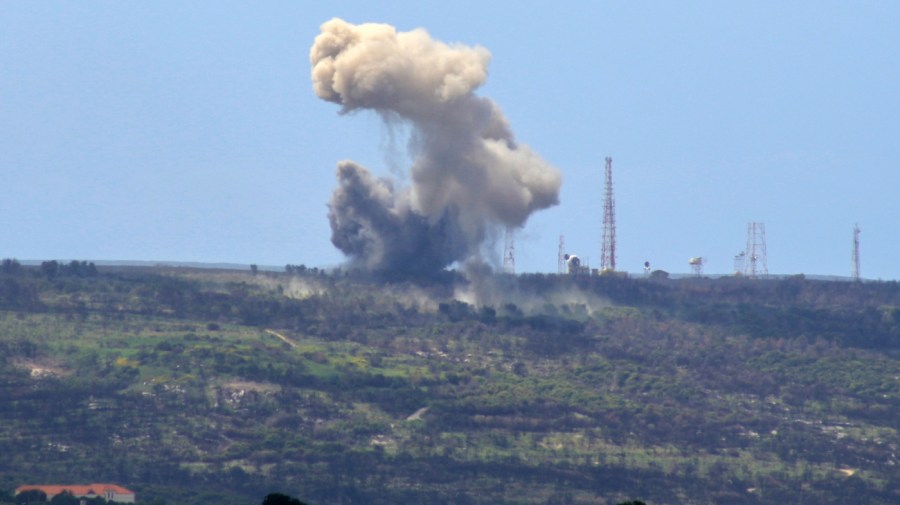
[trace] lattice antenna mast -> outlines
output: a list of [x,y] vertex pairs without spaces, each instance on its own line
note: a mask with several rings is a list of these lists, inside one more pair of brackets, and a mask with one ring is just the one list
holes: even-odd
[[853,233],[852,267],[852,271],[851,276],[853,281],[860,282],[860,256],[859,251],[860,243],[859,239],[860,229],[858,224],[854,224]]
[[734,267],[733,269],[734,275],[744,275],[745,271],[745,267],[746,251],[742,251],[734,257]]
[[601,252],[601,263],[600,268],[601,272],[606,271],[615,271],[616,267],[616,235],[615,212],[615,204],[613,191],[612,172],[612,157],[605,157],[605,190],[603,224],[603,234]]
[[745,275],[752,278],[756,278],[760,276],[764,277],[768,276],[767,260],[765,233],[765,227],[764,223],[754,222],[748,223],[747,246],[745,253]]
[[516,269],[515,266],[515,250],[514,231],[512,227],[507,227],[505,233],[503,263],[503,272],[509,274],[515,274]]
[[567,272],[566,255],[565,239],[564,235],[559,235],[558,258],[558,274],[564,274]]

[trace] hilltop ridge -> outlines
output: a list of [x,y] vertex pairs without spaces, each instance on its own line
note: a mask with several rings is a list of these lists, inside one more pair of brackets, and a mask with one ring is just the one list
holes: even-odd
[[122,483],[152,503],[251,503],[277,489],[311,503],[611,503],[638,498],[648,503],[771,503],[777,501],[895,503],[900,497],[896,471],[900,398],[900,286],[895,282],[827,282],[797,276],[776,280],[724,279],[651,279],[544,275],[494,276],[470,282],[452,273],[437,280],[393,282],[356,273],[296,269],[289,273],[186,269],[100,268],[95,272],[24,267],[0,274],[0,451],[0,488],[13,489],[22,482],[108,481]]

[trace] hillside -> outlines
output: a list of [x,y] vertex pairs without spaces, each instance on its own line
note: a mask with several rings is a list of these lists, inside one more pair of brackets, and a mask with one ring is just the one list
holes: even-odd
[[292,266],[289,273],[157,268],[99,268],[77,262],[28,268],[6,261],[0,273],[0,497],[22,483],[114,482],[136,490],[142,503],[253,504],[270,492],[285,492],[313,505],[346,503],[401,504],[604,504],[633,499],[660,503],[900,503],[900,285],[894,282],[852,283],[804,280],[692,279],[662,280],[540,275],[483,277],[475,286],[451,273],[439,280],[394,282]]

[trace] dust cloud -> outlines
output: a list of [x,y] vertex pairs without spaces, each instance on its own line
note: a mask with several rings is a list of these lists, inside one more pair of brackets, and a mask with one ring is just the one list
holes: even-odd
[[483,245],[501,228],[523,226],[533,212],[558,204],[562,175],[527,146],[516,141],[507,120],[494,102],[474,93],[487,79],[490,54],[485,48],[437,42],[422,28],[403,33],[388,24],[352,24],[337,18],[324,23],[310,51],[313,88],[318,98],[340,105],[341,115],[364,110],[375,111],[388,126],[408,126],[411,132],[408,148],[412,164],[409,168],[409,186],[401,186],[394,179],[374,177],[366,168],[352,161],[339,162],[337,172],[338,185],[328,205],[333,244],[351,258],[353,265],[375,271],[417,274],[433,274],[452,264],[481,260]]

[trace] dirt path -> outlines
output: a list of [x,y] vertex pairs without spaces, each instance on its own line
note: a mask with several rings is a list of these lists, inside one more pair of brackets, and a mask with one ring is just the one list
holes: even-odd
[[266,329],[265,332],[274,336],[278,338],[288,344],[292,347],[296,347],[299,345],[293,341],[289,338],[279,333],[269,329]]
[[422,417],[429,409],[428,407],[423,407],[418,410],[414,413],[412,415],[408,416],[406,420],[409,421],[420,420]]

